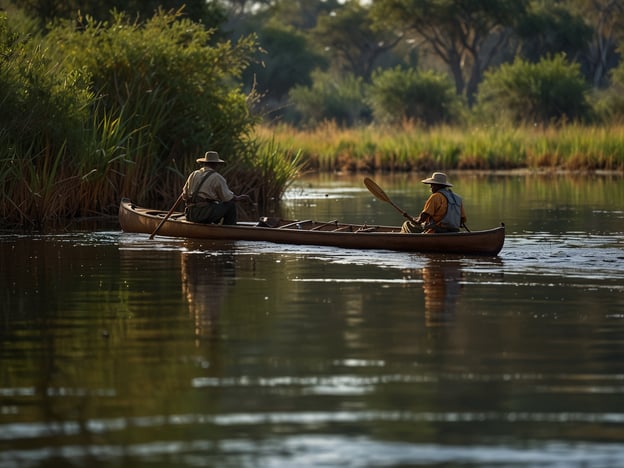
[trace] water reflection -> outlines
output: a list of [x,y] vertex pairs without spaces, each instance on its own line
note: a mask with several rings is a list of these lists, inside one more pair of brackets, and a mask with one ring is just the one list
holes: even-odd
[[430,259],[422,269],[425,310],[425,316],[426,326],[431,327],[444,326],[449,324],[454,321],[456,306],[462,287],[461,279],[462,275],[461,263],[456,260],[447,261],[436,259]]
[[189,251],[181,254],[181,268],[182,290],[188,301],[190,315],[194,323],[194,332],[197,338],[217,339],[219,334],[219,320],[223,305],[229,290],[234,283],[236,272],[234,256],[232,252],[224,251],[219,251],[218,255],[208,252]]

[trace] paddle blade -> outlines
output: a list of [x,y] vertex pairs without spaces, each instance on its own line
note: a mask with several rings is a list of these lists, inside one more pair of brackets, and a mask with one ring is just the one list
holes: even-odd
[[367,177],[364,179],[364,183],[368,190],[376,197],[381,200],[386,202],[390,202],[390,198],[386,194],[372,179]]
[[364,183],[370,192],[376,197],[381,200],[388,203],[392,206],[398,211],[406,218],[413,222],[416,222],[414,218],[412,217],[393,202],[383,190],[370,178],[366,177],[364,180]]

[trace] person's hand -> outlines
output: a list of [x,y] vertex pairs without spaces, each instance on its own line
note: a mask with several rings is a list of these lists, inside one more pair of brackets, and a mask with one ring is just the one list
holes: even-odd
[[239,195],[235,196],[235,200],[238,201],[251,201],[251,198],[246,194],[241,194],[243,195]]

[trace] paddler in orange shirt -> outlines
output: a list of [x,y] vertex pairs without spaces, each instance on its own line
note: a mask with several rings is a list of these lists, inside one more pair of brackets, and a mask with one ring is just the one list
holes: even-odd
[[448,182],[446,174],[441,172],[434,172],[431,177],[421,181],[422,183],[430,185],[432,193],[427,200],[420,215],[415,223],[411,221],[405,221],[400,232],[409,233],[435,233],[458,232],[466,221],[466,217],[461,197],[450,190],[451,184]]

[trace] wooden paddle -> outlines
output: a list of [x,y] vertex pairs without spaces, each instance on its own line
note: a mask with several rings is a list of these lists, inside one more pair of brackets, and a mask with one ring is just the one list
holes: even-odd
[[381,200],[390,204],[406,218],[412,222],[417,224],[416,220],[406,212],[396,205],[380,187],[370,178],[366,177],[364,180],[364,183],[370,192],[376,197]]
[[163,219],[149,237],[150,240],[152,240],[161,227],[171,215],[177,205],[179,204],[183,197],[183,193],[181,193],[177,200]]

